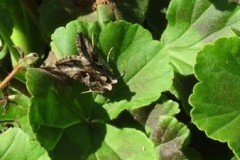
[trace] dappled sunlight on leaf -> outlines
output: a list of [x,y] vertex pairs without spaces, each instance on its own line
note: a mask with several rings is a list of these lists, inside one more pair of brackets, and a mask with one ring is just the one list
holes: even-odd
[[[50,160],[50,159],[46,150],[44,150],[37,141],[30,140],[29,136],[20,129],[18,128],[13,128],[8,130],[2,134],[0,134],[0,139],[1,143],[0,154],[1,159],[16,159],[20,160],[31,159],[41,159]],[[7,153],[6,151],[7,149]]]
[[230,38],[224,38],[217,40],[214,44],[206,46],[199,54],[197,58],[197,63],[195,67],[195,73],[197,77],[200,82],[195,86],[192,96],[190,98],[190,102],[193,106],[193,109],[191,113],[193,122],[202,130],[204,130],[208,136],[219,141],[228,143],[230,147],[237,156],[240,157],[240,146],[237,139],[240,139],[239,132],[239,127],[240,119],[239,115],[240,111],[240,100],[239,102],[240,97],[239,93],[240,87],[240,61],[239,57],[240,49],[240,39],[237,37],[232,37]]
[[[170,4],[167,13],[168,25],[162,36],[161,40],[164,45],[165,50],[171,57],[171,63],[176,71],[184,75],[188,75],[193,73],[193,68],[198,51],[200,51],[204,45],[208,44],[221,37],[227,37],[235,35],[230,28],[240,30],[240,7],[231,3],[228,3],[225,1],[212,0],[212,2],[205,0],[194,0],[190,1],[182,0],[173,0]],[[218,5],[216,9],[215,5]],[[225,12],[221,11],[225,9]]]

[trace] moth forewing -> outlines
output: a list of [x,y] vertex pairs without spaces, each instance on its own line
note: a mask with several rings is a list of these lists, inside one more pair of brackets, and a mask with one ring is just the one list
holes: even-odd
[[107,64],[101,56],[102,55],[97,54],[97,52],[93,45],[92,44],[82,33],[78,33],[77,36],[76,44],[78,52],[81,57],[82,55],[86,57],[92,65],[92,67],[99,67],[107,71],[108,70],[110,71],[108,63]]
[[75,80],[77,80],[89,87],[89,91],[83,92],[86,93],[91,92],[102,93],[113,90],[112,89],[112,84],[113,84],[117,83],[117,79],[113,78],[112,74],[107,64],[96,51],[94,47],[90,41],[86,38],[84,37],[83,33],[78,33],[76,37],[76,44],[77,50],[79,55],[68,56],[62,59],[58,60],[57,60],[55,64],[57,69],[64,74],[71,78]]
[[[89,40],[87,38],[86,39],[82,33],[78,33],[76,43],[77,49],[79,52],[79,56],[85,56],[86,58],[86,62],[87,60],[90,62],[90,66],[94,71],[95,72],[94,74],[90,74],[93,75],[89,77],[91,77],[93,81],[99,81],[102,83],[100,83],[103,88],[106,84],[107,83],[112,84],[117,83],[117,79],[114,79],[112,76],[112,72],[107,62],[105,62],[103,58],[98,54],[97,54],[96,50]],[[109,91],[110,90],[113,88],[107,87]],[[107,79],[101,79],[101,77],[105,77]],[[86,68],[86,72],[90,72],[87,70]],[[97,74],[96,73],[100,73],[99,75]],[[92,82],[91,86],[93,84]],[[89,87],[91,88],[90,85]],[[84,63],[83,61],[82,63]],[[98,76],[100,77],[97,77]]]
[[94,49],[92,45],[88,39],[84,37],[83,33],[78,33],[77,36],[76,41],[76,45],[79,55],[79,56],[83,57],[87,57],[85,58],[89,60],[87,61],[91,61],[89,62],[92,63],[94,61],[92,55],[92,54],[94,51]]
[[74,80],[78,80],[78,76],[80,76],[79,74],[84,71],[83,67],[82,60],[80,60],[84,57],[76,56],[68,56],[64,58],[59,60],[55,63],[56,67],[62,72],[71,78],[76,79]]

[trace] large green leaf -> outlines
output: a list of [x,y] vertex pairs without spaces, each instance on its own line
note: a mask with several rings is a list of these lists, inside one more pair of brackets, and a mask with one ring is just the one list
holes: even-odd
[[[135,158],[148,157],[155,157],[156,155],[153,145],[145,135],[139,131],[128,129],[119,130],[115,128],[102,123],[104,119],[108,119],[106,112],[101,106],[93,103],[91,94],[79,94],[86,88],[81,84],[77,83],[73,83],[71,87],[65,86],[62,84],[58,84],[58,79],[50,76],[47,72],[40,69],[29,69],[27,72],[27,84],[29,87],[31,93],[33,94],[32,105],[30,113],[30,120],[37,135],[37,137],[41,144],[49,151],[52,158],[55,159],[86,159],[91,153],[93,157],[101,157],[98,159],[101,159],[107,155],[114,155],[121,159],[126,159],[126,157],[131,155]],[[123,137],[129,142],[127,146],[123,142],[121,137]],[[144,152],[138,156],[139,151]],[[129,145],[133,146],[129,149]],[[126,149],[129,151],[126,153]]]
[[38,142],[31,140],[30,139],[27,134],[22,131],[22,130],[17,128],[13,128],[8,130],[2,134],[0,134],[0,144],[1,142],[0,149],[0,159],[3,160],[14,160],[12,159],[25,160],[27,159],[32,160],[50,160],[49,156],[48,158],[48,153],[40,146]]
[[156,160],[157,158],[153,143],[141,132],[134,129],[130,129],[126,128],[122,129],[118,129],[112,126],[108,125],[107,126],[107,133],[100,149],[98,150],[87,159],[90,160],[137,160],[135,159],[142,160],[150,159],[152,160]]
[[205,45],[211,42],[220,37],[224,37],[234,35],[231,28],[233,28],[240,31],[240,7],[233,3],[228,3],[227,1],[211,0],[193,0],[189,1],[185,0],[172,0],[167,12],[168,25],[161,39],[161,40],[164,45],[164,51],[171,55],[171,63],[174,67],[175,71],[179,72],[181,74],[187,75],[193,73],[193,68],[198,51],[202,49]]
[[123,22],[119,22],[115,23],[110,23],[103,27],[99,40],[101,48],[106,55],[112,47],[112,51],[110,55],[113,61],[116,63],[118,71],[121,74],[125,73],[122,78],[124,83],[117,86],[115,91],[112,92],[110,96],[111,101],[104,105],[111,117],[115,117],[124,109],[133,109],[150,104],[153,101],[157,100],[160,96],[162,92],[168,90],[172,82],[173,74],[172,69],[169,64],[169,58],[165,53],[161,52],[162,46],[159,42],[153,40],[149,33],[141,27],[137,25],[131,25],[127,23]]
[[81,84],[72,82],[70,86],[59,82],[57,78],[49,75],[49,73],[40,69],[29,69],[26,73],[27,81],[27,85],[30,91],[33,96],[32,100],[32,104],[30,112],[30,120],[38,139],[41,143],[50,153],[52,157],[60,157],[68,159],[69,154],[74,159],[80,156],[84,160],[88,155],[96,150],[100,145],[106,131],[105,126],[99,122],[103,121],[103,119],[108,119],[106,112],[101,106],[93,103],[91,94],[81,94],[81,92],[87,89]]
[[193,107],[191,114],[193,122],[202,130],[204,130],[208,136],[216,140],[223,142],[227,142],[230,148],[231,148],[238,158],[240,158],[240,145],[238,141],[240,138],[239,129],[240,117],[239,119],[240,109],[240,96],[239,92],[240,88],[240,58],[240,39],[237,37],[232,37],[230,38],[223,38],[216,41],[213,45],[209,45],[204,48],[198,55],[197,59],[197,63],[195,67],[195,73],[197,77],[200,82],[195,86],[192,96],[190,98],[190,102]]
[[[122,21],[114,23],[109,22],[100,26],[96,23],[84,23],[76,21],[70,23],[64,28],[59,28],[52,36],[53,40],[51,44],[53,51],[58,59],[62,58],[68,55],[77,54],[75,43],[77,32],[82,32],[89,37],[94,37],[93,41],[98,51],[99,55],[106,59],[106,57],[111,49],[109,65],[113,71],[115,77],[120,77],[117,84],[113,86],[113,90],[101,95],[97,95],[94,93],[89,93],[81,94],[89,88],[77,81],[70,80],[62,82],[61,78],[51,74],[41,69],[28,69],[26,73],[28,89],[33,96],[30,114],[30,120],[39,140],[43,146],[49,150],[52,157],[66,159],[69,154],[76,158],[84,159],[90,154],[95,153],[108,134],[108,130],[103,122],[112,118],[116,118],[121,111],[125,109],[129,109],[138,108],[151,103],[159,98],[162,91],[169,89],[173,75],[173,71],[169,63],[169,59],[167,55],[161,54],[161,45],[158,41],[153,41],[151,36],[148,32],[138,25],[134,25]],[[135,148],[132,148],[129,152],[135,153]],[[66,149],[65,145],[70,146]]]
[[100,56],[106,59],[107,55],[110,54],[110,60],[109,64],[113,70],[114,76],[119,77],[117,85],[114,85],[114,90],[103,95],[98,95],[95,100],[96,101],[101,104],[105,103],[104,106],[111,118],[115,118],[123,109],[132,109],[147,105],[156,100],[160,97],[162,91],[168,90],[172,82],[173,74],[171,66],[169,64],[169,57],[163,52],[161,52],[162,46],[159,42],[153,41],[149,32],[138,25],[134,25],[121,21],[113,23],[111,22],[106,23],[101,26],[101,32],[97,23],[87,24],[75,21],[70,23],[64,28],[59,29],[52,35],[53,40],[51,45],[57,58],[61,58],[68,55],[77,54],[75,43],[77,32],[83,32],[90,37],[94,36],[94,44],[98,48]]

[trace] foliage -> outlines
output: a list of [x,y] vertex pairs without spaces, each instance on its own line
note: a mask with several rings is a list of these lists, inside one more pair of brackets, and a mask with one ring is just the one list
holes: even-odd
[[[37,52],[40,58],[35,64],[18,72],[12,80],[7,89],[11,102],[7,103],[6,94],[1,94],[0,105],[8,104],[7,113],[0,109],[0,159],[68,159],[97,160],[116,159],[139,160],[200,159],[240,159],[239,130],[239,81],[240,25],[240,8],[238,1],[198,0],[174,0],[170,2],[155,0],[96,0],[83,1],[79,0],[1,0],[0,5],[0,77],[1,81],[16,66],[21,57],[14,46],[20,46],[26,53]],[[97,54],[118,82],[112,85],[113,89],[104,93],[88,92],[88,86],[63,74],[55,65],[56,61],[79,56],[79,49],[76,43],[77,33],[82,33],[92,44]],[[75,66],[71,66],[73,71]]]

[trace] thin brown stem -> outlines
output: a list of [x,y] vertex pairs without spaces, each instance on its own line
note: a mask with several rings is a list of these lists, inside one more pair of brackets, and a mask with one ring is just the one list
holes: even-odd
[[[25,83],[24,83],[21,81],[13,77],[11,81],[11,86],[19,91],[23,94],[28,97],[32,97],[31,96],[26,87]],[[7,75],[8,77],[8,72],[1,67],[0,68],[0,80],[4,80]]]
[[4,89],[10,81],[14,76],[21,68],[19,65],[16,65],[15,67],[8,75],[0,84],[0,90]]

